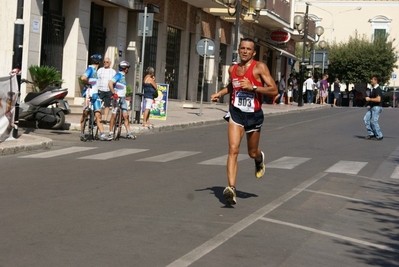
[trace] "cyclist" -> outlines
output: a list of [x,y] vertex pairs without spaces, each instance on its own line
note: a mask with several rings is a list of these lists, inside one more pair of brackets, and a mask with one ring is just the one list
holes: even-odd
[[120,98],[120,107],[122,112],[127,133],[126,138],[131,139],[137,138],[131,133],[129,124],[126,97],[126,80],[125,76],[128,72],[131,66],[129,62],[125,61],[121,61],[118,66],[120,71],[109,81],[108,85],[113,95],[113,106],[111,118],[110,123],[110,131],[109,135],[112,139],[113,135],[113,126],[114,126],[117,109],[118,108],[116,104],[117,98]]
[[[81,77],[82,82],[89,86],[88,93],[91,98],[91,102],[93,105],[93,109],[95,114],[97,126],[100,132],[100,140],[107,141],[111,140],[110,136],[105,135],[103,125],[101,121],[101,103],[100,99],[98,95],[97,78],[97,70],[99,66],[102,59],[101,55],[95,54],[90,57],[91,65],[89,65],[85,72]],[[84,120],[87,115],[88,106],[85,105],[83,112],[81,120],[81,132],[80,137],[81,141],[85,140],[83,125]],[[85,96],[87,91],[84,91],[82,95]],[[86,105],[86,101],[85,104]]]

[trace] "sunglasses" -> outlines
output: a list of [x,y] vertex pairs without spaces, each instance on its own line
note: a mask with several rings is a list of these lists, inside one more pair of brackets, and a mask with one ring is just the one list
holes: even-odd
[[102,63],[111,63],[109,61],[105,61]]

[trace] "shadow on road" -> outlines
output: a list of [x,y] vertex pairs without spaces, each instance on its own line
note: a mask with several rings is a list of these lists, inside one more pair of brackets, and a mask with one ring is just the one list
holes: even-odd
[[[208,190],[212,192],[210,193],[215,195],[215,196],[219,201],[221,203],[225,205],[224,207],[227,208],[232,208],[232,206],[228,205],[227,204],[223,196],[223,191],[225,188],[226,187],[215,186],[214,187],[210,187],[201,189],[194,190],[198,192],[201,191],[206,191]],[[258,195],[246,192],[240,191],[237,190],[237,198],[245,199],[246,198],[254,197],[258,197]]]

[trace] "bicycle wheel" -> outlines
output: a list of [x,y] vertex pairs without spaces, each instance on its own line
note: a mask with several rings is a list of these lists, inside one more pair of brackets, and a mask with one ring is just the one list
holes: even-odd
[[88,140],[94,140],[94,126],[95,128],[94,119],[94,113],[92,109],[90,108],[88,111],[88,118],[89,116],[88,125],[88,129],[89,127],[88,134]]
[[81,136],[81,141],[87,142],[85,141],[91,140],[91,118],[90,113],[91,115],[90,109],[88,110],[86,110],[86,115],[84,119],[83,126],[83,130],[82,128],[83,134],[83,136]]
[[121,132],[121,123],[122,115],[120,109],[118,109],[116,114],[114,126],[114,131],[113,129],[114,135],[114,140],[119,140],[119,139]]

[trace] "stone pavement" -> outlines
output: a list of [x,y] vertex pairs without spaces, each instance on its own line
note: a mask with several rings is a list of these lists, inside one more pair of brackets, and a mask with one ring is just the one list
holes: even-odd
[[[154,132],[169,131],[199,126],[220,124],[226,122],[223,118],[228,109],[228,105],[221,103],[207,103],[202,105],[202,114],[200,114],[201,108],[200,103],[196,103],[190,108],[176,107],[167,111],[167,116],[166,120],[160,120],[152,119],[150,120],[154,127],[150,129],[139,124],[130,124],[131,130],[135,135],[144,134]],[[17,139],[10,138],[5,141],[0,143],[0,155],[14,154],[23,151],[50,148],[53,144],[52,139],[47,138],[36,135],[24,134],[20,134]],[[320,105],[316,104],[312,105],[305,104],[299,108],[297,104],[289,105],[275,105],[263,104],[263,110],[265,115],[287,113],[285,112],[301,111],[318,108],[323,108],[330,107],[330,105]],[[66,118],[65,130],[76,131],[80,131],[80,114],[68,114]],[[109,132],[109,126],[104,124],[105,132]],[[123,133],[125,133],[124,126]]]

